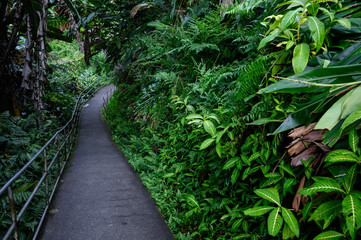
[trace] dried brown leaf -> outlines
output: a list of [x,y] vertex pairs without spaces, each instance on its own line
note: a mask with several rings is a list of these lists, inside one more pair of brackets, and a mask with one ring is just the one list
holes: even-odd
[[306,127],[307,126],[302,126],[294,129],[290,132],[288,136],[291,138],[295,138],[303,136],[311,132],[314,128],[316,124],[317,123],[313,123],[311,124]]
[[311,147],[307,149],[301,153],[296,156],[292,158],[291,165],[293,167],[299,166],[303,164],[301,160],[306,160],[310,158],[311,157],[315,158],[319,155],[319,151],[317,146],[311,146]]

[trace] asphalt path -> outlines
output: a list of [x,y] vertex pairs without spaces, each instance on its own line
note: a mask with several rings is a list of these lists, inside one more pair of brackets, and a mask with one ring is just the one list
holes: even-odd
[[115,239],[130,240],[163,240],[174,239],[172,233],[162,217],[154,202],[136,174],[124,156],[113,143],[106,124],[102,118],[101,113],[103,97],[112,86],[106,86],[97,92],[82,111],[77,145],[63,176],[53,204],[44,225],[39,239],[48,240],[111,240]]

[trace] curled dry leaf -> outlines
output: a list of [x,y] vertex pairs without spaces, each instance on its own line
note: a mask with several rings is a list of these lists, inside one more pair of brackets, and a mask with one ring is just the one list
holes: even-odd
[[304,188],[306,178],[304,175],[300,182],[299,186],[297,190],[297,192],[293,200],[292,206],[296,213],[297,211],[298,213],[300,205],[301,201],[301,195],[299,193],[300,190]]
[[134,18],[136,14],[137,14],[140,9],[141,8],[143,7],[147,9],[151,7],[153,5],[142,3],[144,4],[139,4],[133,7],[133,8],[130,13],[130,18]]

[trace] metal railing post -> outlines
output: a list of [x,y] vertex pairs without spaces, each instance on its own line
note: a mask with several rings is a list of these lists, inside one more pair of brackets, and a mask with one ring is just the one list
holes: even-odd
[[15,205],[14,197],[13,193],[12,188],[10,185],[8,188],[9,203],[10,205],[10,209],[12,221],[13,225],[14,223],[15,228],[14,235],[14,239],[17,240],[19,239],[18,228],[17,223],[17,219]]
[[45,182],[45,191],[46,205],[49,205],[49,188],[48,171],[47,156],[46,149],[44,149],[44,166]]

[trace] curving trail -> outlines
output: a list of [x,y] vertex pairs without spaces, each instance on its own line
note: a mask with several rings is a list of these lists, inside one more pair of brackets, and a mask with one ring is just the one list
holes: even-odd
[[119,151],[112,141],[107,127],[101,116],[101,109],[103,101],[103,97],[112,86],[109,85],[101,89],[90,101],[88,106],[84,108],[81,115],[77,147],[62,178],[63,180],[56,194],[52,208],[42,229],[40,239],[47,240],[111,240],[115,239],[130,240],[163,240],[174,239],[172,234],[150,196],[137,175],[125,158]]

